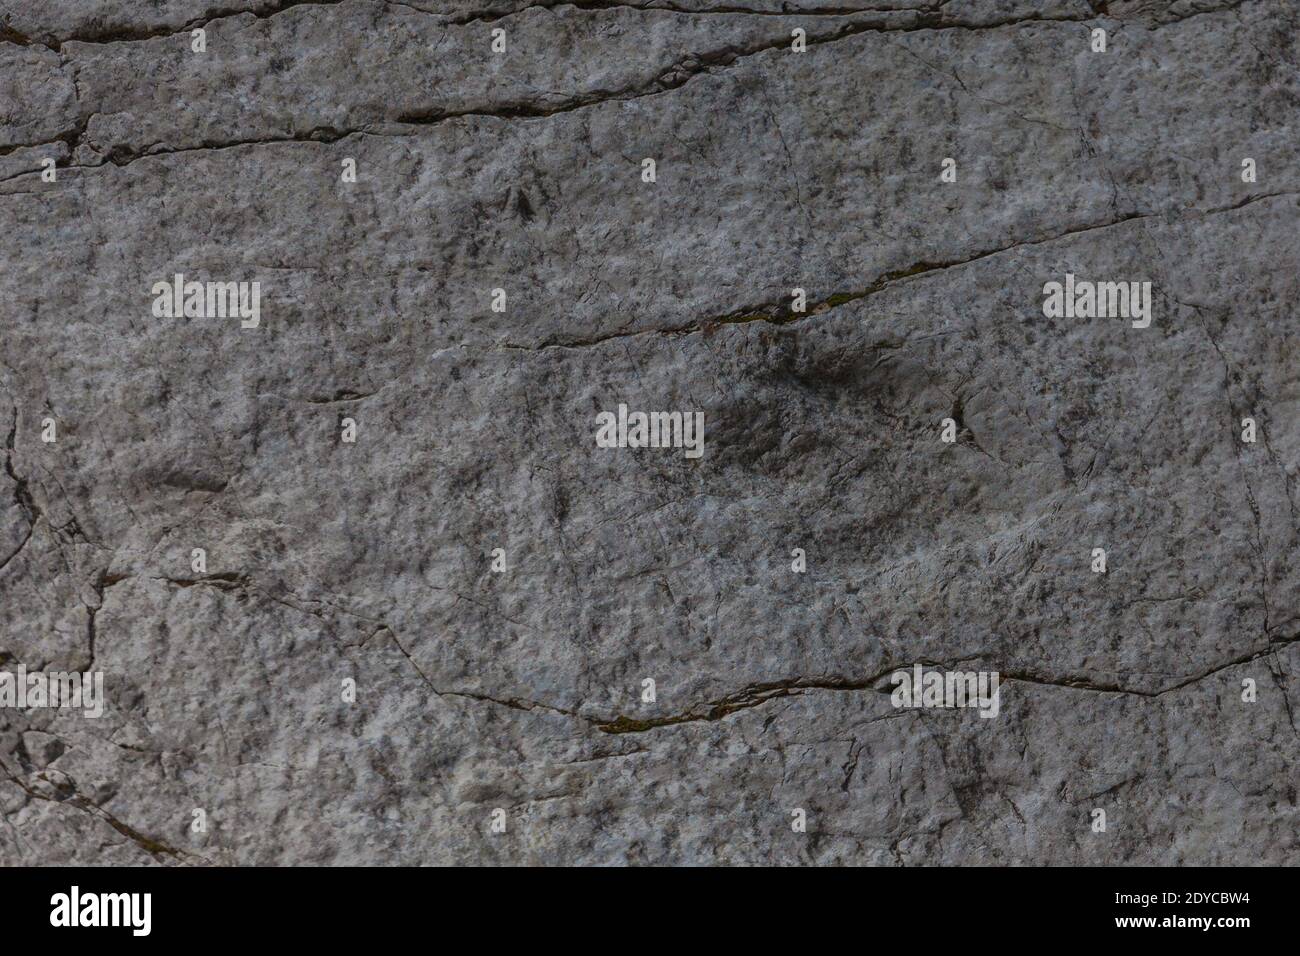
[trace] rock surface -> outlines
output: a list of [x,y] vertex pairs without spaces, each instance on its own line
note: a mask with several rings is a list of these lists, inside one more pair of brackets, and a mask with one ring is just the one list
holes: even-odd
[[[103,671],[108,703],[101,719],[59,708],[0,708],[0,864],[933,863],[1294,863],[1300,860],[1297,507],[1300,454],[1300,9],[1295,2],[951,1],[528,4],[511,2],[0,0],[0,436],[0,668]],[[889,675],[916,663],[1001,674],[1001,712],[893,707]],[[1066,275],[1153,282],[1154,322],[1044,316],[1042,288]],[[153,316],[151,286],[172,276],[261,283],[261,323]],[[617,408],[703,411],[706,450],[596,448],[596,413]],[[939,180],[943,158],[957,159],[957,183]]]

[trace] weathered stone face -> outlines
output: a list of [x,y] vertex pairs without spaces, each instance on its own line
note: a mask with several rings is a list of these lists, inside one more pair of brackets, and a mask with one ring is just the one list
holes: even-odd
[[[1296,511],[1300,432],[1300,112],[1295,3],[963,0],[863,4],[628,5],[354,0],[228,3],[0,0],[0,435],[0,669],[103,671],[106,713],[0,705],[0,863],[369,864],[462,863],[1295,863],[1300,605]],[[894,705],[890,675],[917,665],[1000,675],[999,711]],[[705,449],[597,447],[597,414],[627,409],[704,414]],[[1151,326],[1107,315],[1046,316],[1044,287],[1069,275],[1091,282],[1151,282]],[[158,316],[153,288],[179,274],[189,282],[258,283],[261,318]]]

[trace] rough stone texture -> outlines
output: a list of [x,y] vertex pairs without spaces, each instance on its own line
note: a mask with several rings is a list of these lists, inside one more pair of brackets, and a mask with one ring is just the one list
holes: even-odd
[[[1300,87],[1296,2],[993,0],[666,4],[228,0],[0,0],[0,435],[0,659],[7,668],[103,670],[110,708],[99,721],[55,709],[0,709],[0,863],[227,864],[454,863],[1295,863],[1300,858],[1296,476],[1300,453]],[[892,707],[888,674],[916,662],[1002,673],[1001,715]],[[596,449],[594,415],[617,405],[705,412],[706,453]],[[262,324],[152,317],[151,284],[172,274],[263,283]],[[1065,275],[1155,282],[1155,322],[1044,318],[1041,287]],[[959,159],[958,184],[937,179],[944,156]],[[962,425],[955,446],[937,439],[945,416]],[[357,444],[339,443],[341,418],[359,422]],[[1259,421],[1258,444],[1238,440],[1244,416]],[[1109,573],[1090,573],[1094,546],[1108,549]],[[507,55],[490,54],[491,29],[507,29]],[[791,288],[807,289],[809,313],[790,312]],[[357,159],[360,182],[339,182],[343,158]],[[791,549],[807,549],[808,574],[790,572]],[[510,292],[505,315],[488,308],[495,286]],[[208,551],[207,574],[190,571],[191,548]],[[645,156],[658,158],[657,184],[639,178]],[[793,807],[808,810],[808,833],[791,832]],[[58,420],[58,443],[41,443],[43,418]],[[507,549],[509,572],[490,572],[494,547]],[[1110,34],[1105,55],[1088,50],[1097,26]],[[487,827],[496,807],[509,811],[505,835]],[[1258,160],[1258,183],[1240,181],[1245,156]],[[208,811],[208,833],[190,831],[194,807]],[[808,52],[789,50],[793,28],[807,29]],[[207,53],[189,51],[195,26],[206,29]]]

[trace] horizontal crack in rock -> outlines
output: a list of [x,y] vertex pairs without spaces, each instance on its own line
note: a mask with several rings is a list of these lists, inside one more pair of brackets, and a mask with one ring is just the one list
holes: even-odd
[[[806,311],[795,313],[787,303],[769,303],[745,308],[717,317],[666,328],[619,331],[583,339],[547,339],[534,347],[507,343],[499,347],[504,350],[530,352],[554,349],[578,349],[598,346],[608,342],[645,335],[682,336],[700,334],[725,325],[759,322],[775,325],[789,325],[827,313],[841,306],[862,300],[877,294],[897,283],[972,264],[1020,248],[1045,244],[1137,221],[1170,217],[1173,213],[1131,213],[1107,222],[1071,228],[1047,237],[1019,241],[973,254],[965,258],[939,262],[924,261],[905,268],[884,273],[862,289],[836,293],[809,305]],[[1203,210],[1186,210],[1183,218],[1200,218],[1238,210],[1264,200],[1297,196],[1300,192],[1276,192],[1252,196],[1229,205]]]
[[[873,689],[885,677],[898,671],[905,671],[917,665],[950,668],[953,664],[923,660],[890,667],[867,679],[829,678],[816,679],[798,678],[777,682],[753,684],[739,691],[694,709],[671,716],[643,718],[630,718],[621,714],[612,720],[594,721],[596,729],[609,734],[639,733],[684,723],[720,720],[735,712],[758,706],[771,700],[811,691],[857,691]],[[1100,683],[1086,678],[1048,678],[1025,672],[997,671],[1001,682],[1015,682],[1033,685],[1139,697],[1151,699],[1185,688],[1229,668],[1257,660],[1300,640],[1300,635],[1287,639],[1271,641],[1266,647],[1235,658],[1155,691],[1127,688],[1117,684]]]
[[[118,144],[111,147],[98,163],[64,164],[67,169],[93,169],[109,164],[122,167],[149,157],[250,146],[308,142],[331,143],[355,135],[403,137],[416,135],[421,129],[456,120],[477,118],[511,120],[547,118],[608,103],[626,102],[680,89],[697,77],[711,74],[762,53],[788,48],[789,37],[730,47],[684,56],[648,84],[630,84],[621,88],[574,95],[554,106],[528,102],[501,103],[492,106],[449,110],[432,109],[406,112],[382,126],[371,125],[349,129],[319,126],[305,133],[223,142],[205,141],[193,146],[170,146],[159,142],[140,149]],[[1034,14],[984,23],[964,23],[950,19],[942,10],[943,3],[933,7],[867,11],[872,15],[909,17],[907,24],[882,24],[877,20],[853,19],[833,30],[807,37],[808,46],[824,45],[860,35],[951,30],[979,32],[1039,23],[1087,23],[1097,18],[1091,15],[1051,17]],[[53,139],[67,142],[74,153],[86,133],[87,117],[77,127]],[[330,6],[344,0],[298,1],[258,15],[263,19],[296,6]],[[0,184],[39,172],[28,169],[0,180]],[[1232,8],[1220,8],[1187,15],[1181,19]],[[18,145],[9,149],[38,147],[47,143]]]
[[[742,16],[802,18],[909,15],[919,18],[914,25],[893,29],[908,30],[945,29],[995,29],[1030,22],[1085,22],[1103,17],[1122,22],[1126,18],[1110,16],[1105,10],[1093,9],[1087,17],[1043,17],[1032,15],[987,23],[962,23],[949,17],[943,10],[951,0],[915,7],[823,5],[793,10],[766,10],[731,4],[720,4],[694,9],[670,2],[629,3],[616,0],[565,0],[553,3],[537,3],[514,9],[495,10],[452,16],[399,0],[373,0],[385,6],[404,9],[434,18],[443,26],[460,26],[504,20],[536,10],[555,11],[565,7],[582,13],[621,10],[689,16]],[[254,8],[223,6],[210,8],[179,26],[137,26],[119,25],[85,29],[60,37],[49,35],[41,39],[23,33],[7,24],[0,24],[0,41],[26,47],[41,47],[61,54],[66,44],[102,45],[179,36],[219,21],[246,15],[262,21],[299,7],[337,7],[348,0],[287,0],[266,8]],[[1237,0],[1227,4],[1154,19],[1157,26],[1164,26],[1207,15],[1234,11],[1251,0]]]

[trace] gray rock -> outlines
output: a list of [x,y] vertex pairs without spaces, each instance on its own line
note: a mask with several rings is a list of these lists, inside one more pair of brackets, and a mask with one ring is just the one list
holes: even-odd
[[[1296,863],[1300,572],[1294,566],[1300,427],[1300,157],[1295,3],[1000,2],[571,4],[386,2],[0,2],[0,227],[7,242],[0,292],[0,670],[102,672],[107,710],[0,707],[0,864],[840,863],[1201,864]],[[597,448],[596,413],[618,407],[704,412],[706,450]],[[1152,282],[1153,322],[1044,316],[1044,284],[1065,277]],[[914,666],[1000,674],[1000,712],[893,706],[891,674]],[[154,283],[186,278],[261,283],[261,321],[154,316]],[[957,159],[957,183],[939,181],[945,157]]]

